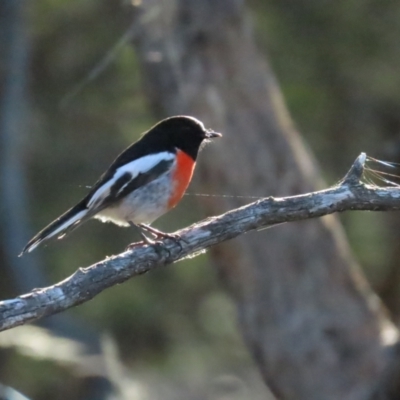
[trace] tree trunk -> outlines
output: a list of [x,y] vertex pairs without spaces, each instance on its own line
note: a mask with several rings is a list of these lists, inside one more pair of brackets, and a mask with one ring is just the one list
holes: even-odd
[[[383,326],[392,327],[383,315],[379,301],[369,288],[350,252],[340,224],[334,216],[318,220],[289,224],[253,234],[213,249],[212,255],[237,305],[240,325],[244,338],[266,381],[277,397],[284,399],[352,399],[368,399],[381,379],[389,358],[382,343]],[[209,148],[202,156],[197,174],[197,189],[202,192],[258,196],[284,196],[311,191],[319,185],[320,178],[313,158],[293,127],[272,72],[255,47],[249,16],[241,0],[180,0],[165,2],[147,0],[142,4],[141,32],[135,42],[142,63],[146,92],[157,117],[186,114],[198,117],[208,126],[225,133],[223,139]],[[216,214],[244,203],[241,199],[206,197],[200,199],[207,214]]]

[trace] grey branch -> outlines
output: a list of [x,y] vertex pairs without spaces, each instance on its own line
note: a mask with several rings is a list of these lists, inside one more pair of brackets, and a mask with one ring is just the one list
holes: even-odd
[[356,160],[342,181],[329,189],[285,198],[266,198],[228,212],[222,215],[209,218],[176,232],[177,240],[166,239],[153,245],[139,245],[118,255],[106,259],[86,268],[81,268],[68,278],[52,286],[36,290],[13,299],[0,301],[0,331],[12,328],[62,311],[87,301],[109,287],[123,282],[132,277],[200,253],[209,247],[238,236],[252,230],[257,230],[286,222],[296,221],[319,217],[337,212],[351,210],[392,211],[400,209],[400,189],[374,186],[365,184],[362,180],[366,156],[363,152]]

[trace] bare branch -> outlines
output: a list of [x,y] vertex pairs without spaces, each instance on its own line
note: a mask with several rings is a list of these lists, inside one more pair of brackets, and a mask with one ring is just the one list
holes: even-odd
[[362,153],[356,160],[345,177],[337,186],[321,191],[284,198],[266,198],[215,217],[209,218],[177,232],[179,240],[166,239],[155,245],[139,245],[118,255],[106,259],[86,268],[81,268],[65,280],[47,288],[36,289],[29,293],[16,298],[0,302],[0,331],[12,328],[43,317],[57,313],[87,301],[109,287],[123,282],[132,277],[200,253],[211,246],[236,237],[249,231],[263,228],[281,223],[309,219],[349,210],[391,211],[400,209],[400,188],[382,188],[364,184],[361,180],[366,155]]

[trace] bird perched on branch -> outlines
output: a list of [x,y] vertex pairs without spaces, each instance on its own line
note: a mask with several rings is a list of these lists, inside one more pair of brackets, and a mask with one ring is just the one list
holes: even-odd
[[163,120],[154,126],[137,141],[120,154],[92,188],[88,194],[80,202],[51,223],[31,239],[22,251],[21,255],[32,250],[45,241],[56,237],[60,239],[86,221],[91,218],[95,218],[105,222],[112,222],[121,226],[134,226],[138,228],[143,239],[148,243],[154,242],[143,233],[148,231],[157,238],[170,236],[153,228],[148,225],[175,206],[181,199],[191,180],[198,153],[203,142],[221,136],[221,134],[205,128],[202,122],[192,117],[186,116],[175,116]]

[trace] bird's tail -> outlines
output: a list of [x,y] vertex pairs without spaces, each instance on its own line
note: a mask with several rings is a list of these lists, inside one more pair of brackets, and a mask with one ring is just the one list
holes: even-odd
[[24,253],[32,251],[43,242],[55,237],[59,239],[63,238],[68,233],[72,231],[82,223],[89,219],[92,215],[86,207],[86,202],[83,200],[75,206],[67,211],[62,215],[47,226],[33,237],[27,244],[22,251],[20,255],[21,257]]

